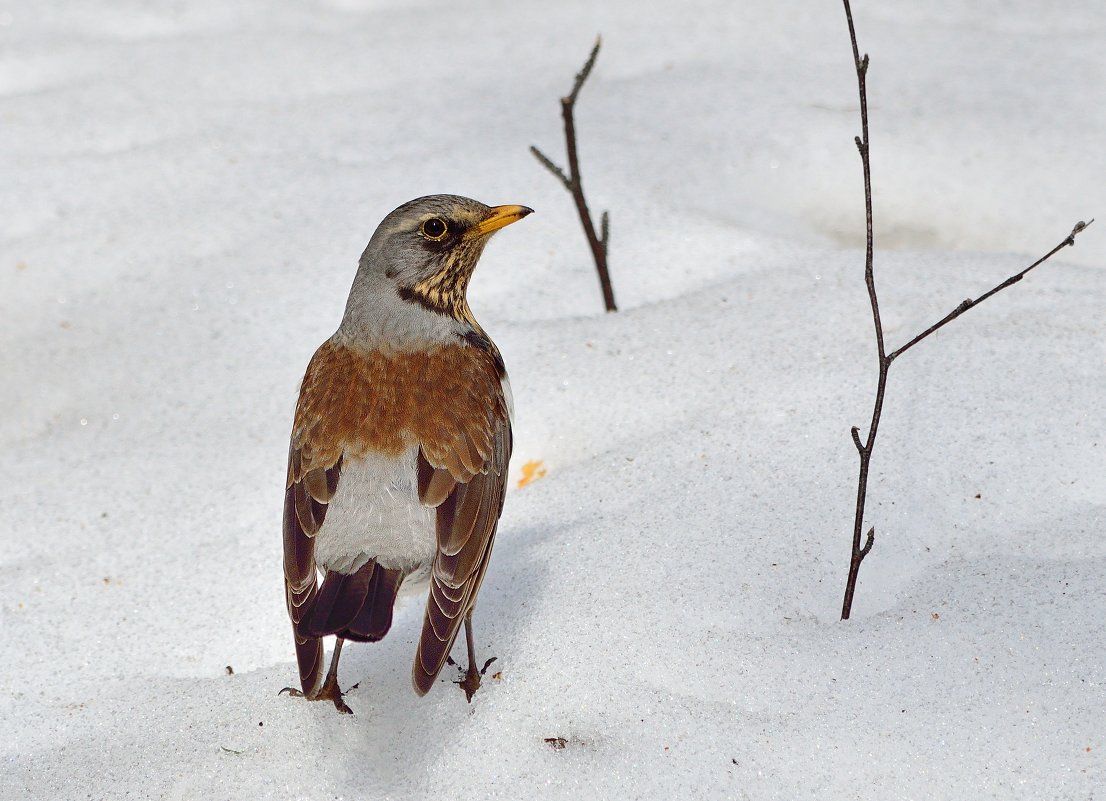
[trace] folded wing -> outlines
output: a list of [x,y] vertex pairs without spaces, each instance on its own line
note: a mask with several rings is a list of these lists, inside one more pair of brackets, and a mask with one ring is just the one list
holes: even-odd
[[423,696],[433,685],[447,658],[464,619],[473,606],[486,570],[502,508],[512,441],[510,421],[502,390],[496,385],[496,393],[484,407],[487,411],[478,427],[466,426],[464,434],[453,438],[447,450],[423,447],[419,455],[419,489],[422,502],[437,507],[436,530],[438,550],[434,563],[423,629],[412,672],[414,689]]

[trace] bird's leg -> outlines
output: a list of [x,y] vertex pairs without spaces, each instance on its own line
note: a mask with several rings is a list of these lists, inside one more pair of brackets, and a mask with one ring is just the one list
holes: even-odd
[[323,684],[316,690],[310,693],[306,693],[291,687],[284,688],[281,692],[298,697],[303,697],[310,701],[327,700],[332,701],[338,711],[344,714],[352,714],[352,710],[345,703],[337,679],[337,673],[339,660],[344,641],[340,636],[336,641],[330,668]]
[[496,657],[492,657],[484,664],[483,668],[477,668],[471,618],[473,610],[470,610],[464,619],[469,663],[467,671],[462,679],[456,683],[463,689],[469,702],[481,684],[481,679],[490,664],[495,661]]
[[344,642],[343,638],[337,637],[330,668],[323,684],[310,700],[319,700],[328,699],[332,701],[338,711],[344,714],[352,714],[352,710],[345,703],[337,679],[338,666],[340,655]]

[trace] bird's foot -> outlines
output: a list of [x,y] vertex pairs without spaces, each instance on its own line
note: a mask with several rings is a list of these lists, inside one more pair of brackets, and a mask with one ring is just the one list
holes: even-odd
[[335,679],[329,678],[315,693],[305,693],[294,687],[284,687],[278,694],[287,694],[293,697],[301,697],[310,701],[331,700],[338,711],[343,714],[354,714],[351,708],[344,702],[343,695]]
[[468,670],[464,673],[463,677],[454,683],[460,686],[466,695],[467,701],[471,703],[471,699],[481,685],[481,679],[485,674],[488,668],[498,657],[492,657],[485,662],[482,669],[477,670],[474,664],[470,663]]

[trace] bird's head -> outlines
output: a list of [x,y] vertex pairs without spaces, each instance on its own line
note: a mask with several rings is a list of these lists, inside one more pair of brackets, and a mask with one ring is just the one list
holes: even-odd
[[378,226],[361,258],[360,269],[378,290],[393,291],[402,300],[459,320],[471,320],[466,298],[468,284],[485,244],[494,232],[530,214],[532,209],[520,205],[488,206],[475,200],[453,195],[432,195],[413,200],[392,211]]

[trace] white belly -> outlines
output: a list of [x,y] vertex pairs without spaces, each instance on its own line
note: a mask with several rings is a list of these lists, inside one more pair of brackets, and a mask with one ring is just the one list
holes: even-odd
[[416,458],[418,447],[413,447],[397,459],[374,457],[363,459],[344,458],[336,493],[329,503],[323,523],[315,538],[315,558],[321,568],[351,574],[372,559],[387,569],[400,569],[408,573],[430,565],[436,553],[435,509],[424,506],[418,499]]

